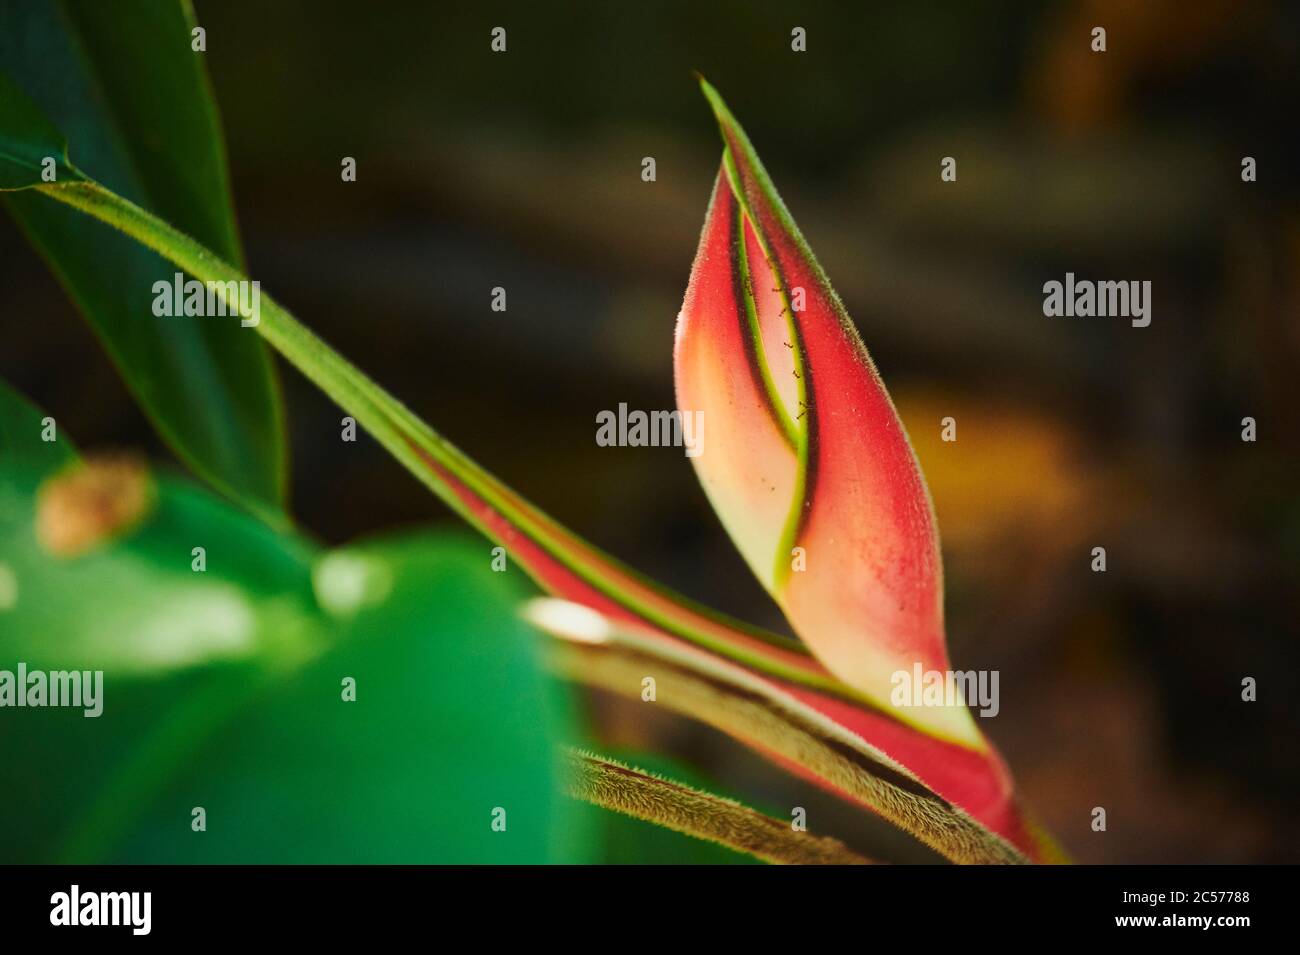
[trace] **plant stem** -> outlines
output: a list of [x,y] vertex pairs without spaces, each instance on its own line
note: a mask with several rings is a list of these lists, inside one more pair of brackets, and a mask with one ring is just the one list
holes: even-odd
[[690,647],[679,647],[611,624],[599,638],[563,632],[556,617],[536,613],[544,599],[525,604],[524,617],[558,639],[547,649],[546,662],[559,677],[639,701],[644,674],[655,673],[659,704],[676,713],[703,722],[747,744],[786,767],[794,766],[856,805],[867,807],[953,862],[964,864],[1023,864],[1030,861],[1024,853],[934,792],[906,768],[869,744],[847,734],[820,714],[766,683],[731,665],[714,663]]
[[[652,583],[641,582],[686,612],[670,618],[614,576],[635,577],[634,572],[564,531],[525,503],[290,314],[269,295],[261,292],[257,332],[286,359],[352,416],[414,475],[471,525],[488,537],[499,540],[482,517],[434,468],[444,471],[547,550],[548,555],[589,584],[665,631],[764,673],[866,706],[866,699],[816,667],[793,665],[776,654],[766,654],[734,641],[722,640],[684,619],[709,616],[734,633],[743,633],[754,642],[771,641],[790,657],[809,659],[802,643],[744,628]],[[248,281],[247,276],[191,237],[133,203],[93,181],[42,184],[37,190],[121,231],[156,252],[199,281],[217,283],[216,290],[232,311],[241,306],[229,296],[224,283]]]
[[854,852],[835,839],[794,830],[791,824],[726,799],[648,773],[604,757],[571,749],[566,756],[570,771],[569,794],[609,809],[752,855],[767,862],[787,864],[868,864],[872,861]]

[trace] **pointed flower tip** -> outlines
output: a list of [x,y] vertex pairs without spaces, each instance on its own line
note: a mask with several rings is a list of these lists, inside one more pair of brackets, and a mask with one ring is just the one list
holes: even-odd
[[702,74],[696,71],[695,75],[702,92],[709,104],[721,129],[725,142],[728,138],[728,132],[738,130],[739,126],[719,92],[707,80]]

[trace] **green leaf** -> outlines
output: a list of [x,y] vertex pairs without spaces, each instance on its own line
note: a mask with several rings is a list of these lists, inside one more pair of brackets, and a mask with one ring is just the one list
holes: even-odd
[[61,133],[52,126],[34,103],[4,75],[0,72],[0,191],[30,188],[48,180],[42,177],[52,175],[60,179],[80,176],[67,162],[67,144]]
[[[136,862],[530,862],[583,860],[590,809],[562,797],[554,741],[576,735],[566,699],[538,665],[536,636],[517,617],[518,587],[491,569],[485,547],[431,533],[364,542],[331,553],[295,536],[281,534],[185,480],[156,476],[156,503],[140,523],[78,557],[52,557],[33,530],[39,512],[71,468],[96,466],[76,458],[60,435],[58,449],[40,440],[41,413],[0,384],[0,670],[103,670],[102,714],[88,719],[78,707],[0,709],[0,843],[5,861]],[[206,809],[207,832],[191,830],[192,809]],[[506,831],[492,830],[492,811],[506,809]],[[193,570],[194,546],[205,547],[206,570]],[[356,680],[356,701],[343,699],[343,678]]]
[[[259,336],[230,317],[155,317],[153,283],[171,279],[176,270],[158,255],[29,189],[51,187],[40,179],[40,157],[65,155],[62,132],[69,137],[77,169],[163,216],[233,263],[243,259],[235,225],[219,122],[202,58],[189,47],[193,17],[189,5],[168,0],[144,0],[133,5],[128,20],[112,4],[0,1],[0,109],[0,189],[28,189],[3,195],[5,205],[78,305],[159,433],[186,463],[218,489],[266,519],[281,522],[286,480],[285,447],[280,399],[269,356]],[[57,183],[67,183],[80,174],[66,163],[58,171]]]
[[76,453],[69,440],[58,436],[56,428],[53,441],[46,441],[42,434],[45,416],[38,408],[4,382],[0,380],[0,473],[11,473],[19,470],[47,473],[76,459]]
[[[581,827],[589,812],[561,796],[553,741],[569,722],[562,698],[538,670],[536,639],[511,611],[514,593],[489,567],[484,547],[419,535],[346,548],[326,558],[317,579],[360,573],[375,586],[338,631],[329,650],[282,679],[273,679],[200,747],[146,805],[133,827],[108,856],[113,862],[524,863],[579,860]],[[189,832],[190,811],[196,805],[207,810],[208,833]],[[356,680],[356,702],[340,699],[343,679]],[[504,811],[505,831],[492,828],[496,811]],[[342,584],[345,593],[364,594],[367,588]]]

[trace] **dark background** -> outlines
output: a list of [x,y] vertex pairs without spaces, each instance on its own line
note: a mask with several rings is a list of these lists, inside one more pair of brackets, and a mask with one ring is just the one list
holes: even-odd
[[[695,2],[546,4],[197,2],[228,140],[235,197],[253,276],[306,322],[488,468],[582,535],[692,596],[773,628],[784,624],[730,545],[679,449],[596,447],[595,413],[618,407],[673,409],[671,338],[721,149],[716,128],[690,73],[700,69],[729,100],[857,323],[907,423],[935,498],[945,553],[953,666],[1001,671],[1001,714],[984,726],[1005,753],[1030,804],[1080,862],[1296,861],[1300,851],[1294,792],[1300,780],[1300,500],[1300,195],[1296,183],[1300,21],[1295,4],[1206,2],[719,4]],[[7,220],[0,221],[0,310],[7,320],[0,374],[51,411],[85,447],[143,447],[169,458],[58,286]],[[339,443],[339,410],[286,368],[296,517],[329,543],[393,526],[455,519],[371,441]],[[763,803],[846,813],[709,730],[598,698],[591,703],[611,747],[663,751]],[[1045,319],[1041,285],[1069,270],[1082,278],[1151,280],[1154,320],[1142,330],[1121,319]],[[891,858],[932,858],[884,825],[865,841]],[[939,182],[941,157],[957,158],[958,182]],[[1107,573],[1090,572],[1091,547],[1107,547]],[[341,157],[357,158],[358,182],[340,182]],[[957,419],[958,442],[939,442],[939,420]],[[508,312],[489,310],[491,287],[507,288]],[[807,28],[808,52],[790,52],[790,29]],[[1258,419],[1258,442],[1240,441],[1242,416]],[[507,28],[508,52],[491,53],[489,31]],[[1090,51],[1090,29],[1107,28],[1108,52]],[[657,182],[640,181],[642,156],[657,158]],[[1257,158],[1258,182],[1241,182],[1240,160]],[[1258,680],[1259,702],[1239,700],[1245,676]],[[1094,806],[1107,808],[1108,832],[1090,831]]]

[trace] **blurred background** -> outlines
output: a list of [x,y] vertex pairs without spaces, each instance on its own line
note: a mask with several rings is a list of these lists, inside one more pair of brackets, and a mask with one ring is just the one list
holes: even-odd
[[[673,409],[672,335],[721,150],[716,127],[690,73],[699,69],[727,97],[846,304],[899,406],[934,494],[943,539],[953,666],[1001,671],[1001,713],[983,726],[1004,752],[1032,808],[1079,862],[1295,862],[1300,856],[1294,794],[1300,782],[1300,321],[1300,177],[1296,176],[1300,8],[1283,2],[805,3],[540,4],[195,2],[230,151],[234,193],[252,275],[319,333],[484,465],[568,526],[669,585],[751,621],[784,630],[783,620],[734,551],[678,449],[596,447],[595,414],[605,408]],[[169,457],[54,280],[6,217],[0,221],[0,310],[9,317],[0,375],[42,404],[87,447],[141,447],[163,462]],[[302,378],[282,365],[291,432],[294,512],[306,531],[331,544],[376,530],[457,520],[367,438],[340,456],[338,411]],[[595,694],[586,703],[604,746],[618,753],[660,752],[763,807],[801,804],[846,828],[872,825],[709,729]],[[1069,270],[1082,278],[1151,280],[1154,318],[1145,330],[1118,319],[1045,319],[1041,286]],[[930,852],[881,823],[860,841],[889,859],[931,860]],[[489,51],[492,27],[507,28],[507,53]],[[942,417],[957,419],[958,442],[939,441]],[[958,181],[939,182],[943,156],[956,157]],[[1107,548],[1107,573],[1090,571],[1092,547]],[[342,157],[356,157],[357,182],[340,182]],[[807,29],[807,53],[790,51],[792,27]],[[1107,52],[1090,51],[1092,27],[1107,28]],[[1257,159],[1258,182],[1241,182],[1242,157]],[[1258,680],[1258,702],[1241,702],[1242,678]],[[490,310],[492,287],[507,289],[508,311]],[[1258,441],[1240,440],[1245,415],[1258,420]],[[640,180],[644,156],[656,157],[657,182]],[[1090,830],[1096,806],[1107,808],[1108,832]]]

